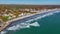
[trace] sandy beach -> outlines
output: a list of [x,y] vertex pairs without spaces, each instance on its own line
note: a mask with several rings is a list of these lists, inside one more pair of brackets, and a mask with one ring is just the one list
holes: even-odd
[[7,21],[4,26],[3,25],[0,29],[1,32],[3,30],[14,21],[20,20],[26,18],[37,14],[41,14],[47,12],[56,10],[58,9],[54,9],[50,10],[44,10],[40,11],[35,14],[32,14],[20,17]]

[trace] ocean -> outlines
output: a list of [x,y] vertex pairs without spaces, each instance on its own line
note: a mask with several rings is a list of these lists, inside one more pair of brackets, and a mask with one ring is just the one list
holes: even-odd
[[27,22],[21,23],[19,24],[18,22],[16,26],[14,23],[14,26],[10,27],[0,33],[3,34],[60,34],[60,10],[56,10],[56,11],[44,14],[41,16],[40,16],[37,18],[31,20],[25,21]]

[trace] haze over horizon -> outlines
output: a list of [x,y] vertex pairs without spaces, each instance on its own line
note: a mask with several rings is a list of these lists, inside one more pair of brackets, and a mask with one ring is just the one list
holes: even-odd
[[34,5],[60,5],[60,0],[0,0],[0,4],[22,4],[31,5],[29,4]]

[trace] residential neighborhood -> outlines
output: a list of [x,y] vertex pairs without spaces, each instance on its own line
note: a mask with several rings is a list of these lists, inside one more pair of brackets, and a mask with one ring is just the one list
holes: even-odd
[[16,5],[18,6],[13,5],[9,6],[11,5],[4,5],[6,6],[3,5],[1,6],[0,7],[0,31],[1,31],[5,28],[13,21],[19,20],[25,18],[38,14],[46,12],[57,9],[57,8],[58,7],[58,8],[59,10],[59,6],[58,6],[56,7],[54,6],[49,6],[48,4],[48,8],[46,4],[46,6],[37,6],[39,5],[35,6],[24,6]]

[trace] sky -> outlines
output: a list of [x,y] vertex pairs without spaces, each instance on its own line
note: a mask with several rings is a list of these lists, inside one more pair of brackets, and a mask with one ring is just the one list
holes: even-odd
[[38,5],[60,5],[60,0],[0,0],[0,4],[27,4]]

